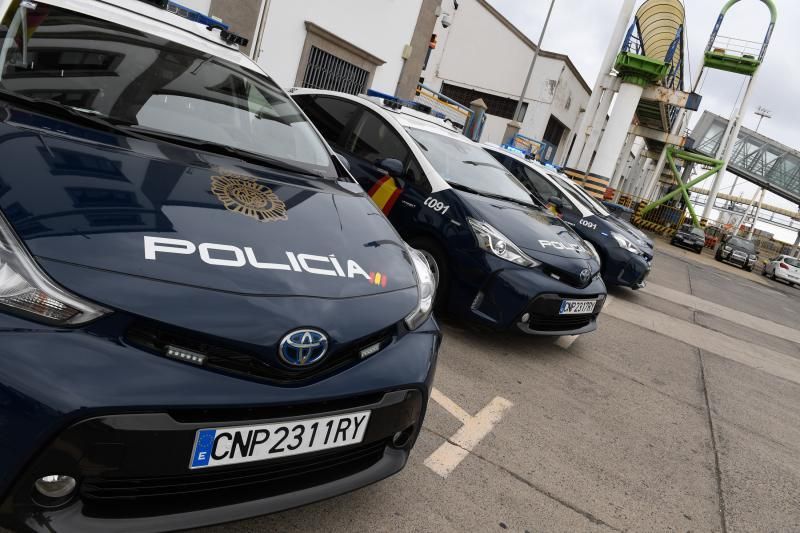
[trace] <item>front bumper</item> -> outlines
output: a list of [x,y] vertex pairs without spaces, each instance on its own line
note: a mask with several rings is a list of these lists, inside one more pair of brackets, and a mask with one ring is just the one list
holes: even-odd
[[704,242],[693,241],[680,238],[681,237],[674,237],[671,242],[674,245],[685,248],[689,248],[693,250],[701,249],[705,246]]
[[748,257],[734,256],[732,252],[727,253],[723,252],[719,255],[722,259],[722,260],[741,267],[742,268],[751,268],[754,266],[757,259]]
[[[596,320],[605,301],[607,291],[603,282],[598,275],[585,288],[578,288],[557,280],[538,269],[512,268],[499,269],[491,273],[477,291],[468,294],[472,302],[468,305],[469,313],[467,318],[493,330],[501,331],[515,329],[529,334],[553,336],[582,334],[595,330],[597,326]],[[573,300],[598,300],[594,310],[591,314],[560,316],[558,313],[561,301],[566,299]],[[529,315],[528,320],[522,320],[525,314]]]
[[[4,349],[0,364],[0,397],[3,417],[0,423],[0,468],[0,524],[14,530],[53,531],[160,531],[203,526],[282,510],[341,494],[377,481],[402,469],[419,432],[431,390],[440,335],[433,319],[413,333],[408,333],[377,354],[345,370],[302,386],[282,386],[243,379],[160,357],[98,335],[98,331],[23,331],[0,333]],[[278,459],[191,471],[188,467],[196,430],[203,428],[247,425],[338,414],[369,409],[372,413],[364,440],[358,445]],[[78,479],[78,487],[68,500],[55,502],[34,498],[33,480],[51,474],[70,475]],[[2,322],[23,322],[1,316]]]
[[651,263],[643,256],[634,254],[621,248],[617,247],[608,251],[603,260],[603,278],[606,284],[610,286],[619,286],[637,289],[644,287],[647,277],[650,273],[651,269]]

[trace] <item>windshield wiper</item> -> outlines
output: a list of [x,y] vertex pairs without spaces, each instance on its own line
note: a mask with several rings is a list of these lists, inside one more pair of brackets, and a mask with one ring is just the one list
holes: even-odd
[[526,202],[520,199],[505,196],[480,190],[452,181],[447,181],[453,188],[474,194],[490,198],[513,202],[528,207],[538,207],[533,202]]
[[143,138],[139,135],[131,135],[126,128],[132,124],[123,121],[115,120],[93,111],[76,108],[60,103],[54,100],[34,98],[0,88],[0,99],[28,108],[34,112],[44,113],[87,125],[105,131],[122,135]]

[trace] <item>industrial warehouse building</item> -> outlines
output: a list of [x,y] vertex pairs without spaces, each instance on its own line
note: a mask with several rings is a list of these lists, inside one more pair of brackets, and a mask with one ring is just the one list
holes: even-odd
[[[419,82],[465,105],[481,97],[489,107],[482,141],[501,142],[506,125],[512,118],[536,45],[485,0],[378,0],[366,3],[358,0],[329,1],[325,0],[188,0],[186,5],[224,18],[234,30],[252,38],[248,52],[282,87],[301,86],[343,91],[356,94],[370,89],[412,99]],[[574,137],[574,132],[590,96],[590,88],[568,56],[543,50],[540,54],[525,99],[521,133],[537,140],[544,140],[552,146],[551,159],[558,164],[564,162]],[[492,39],[482,39],[481,35],[492,35]]]
[[[459,0],[457,10],[452,2],[445,2],[442,9],[447,16],[438,19],[435,30],[437,44],[422,74],[424,84],[464,104],[481,97],[488,106],[488,117],[481,140],[498,143],[502,141],[506,126],[513,116],[536,46],[529,38],[504,17],[485,0]],[[559,164],[565,160],[574,136],[574,132],[591,94],[590,88],[568,56],[542,50],[537,61],[525,99],[521,133],[537,140],[544,140],[555,147],[555,154],[550,159]],[[480,37],[491,34],[491,39]],[[443,19],[449,26],[444,28]]]

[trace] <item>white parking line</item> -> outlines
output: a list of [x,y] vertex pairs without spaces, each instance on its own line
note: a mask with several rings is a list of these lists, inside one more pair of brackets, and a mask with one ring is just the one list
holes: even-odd
[[652,295],[696,310],[705,312],[726,320],[760,331],[767,334],[800,344],[800,330],[795,329],[779,324],[730,308],[675,290],[654,284],[648,284],[642,291]]
[[571,336],[564,336],[558,337],[554,343],[557,346],[565,350],[568,350],[578,337],[576,334]]
[[501,397],[496,397],[475,416],[471,416],[435,388],[430,397],[463,423],[462,427],[448,441],[444,443],[424,461],[425,465],[443,478],[447,478],[480,441],[490,433],[513,403]]
[[454,402],[443,394],[437,389],[433,387],[431,394],[431,399],[437,403],[463,424],[467,422],[472,416]]
[[645,307],[637,304],[620,300],[607,314],[613,317],[642,327],[704,350],[784,379],[800,384],[800,359],[742,340],[703,327]]

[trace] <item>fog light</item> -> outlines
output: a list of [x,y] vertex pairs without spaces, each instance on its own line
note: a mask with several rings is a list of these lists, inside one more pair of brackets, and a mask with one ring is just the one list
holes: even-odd
[[402,431],[396,433],[393,437],[392,442],[392,446],[396,448],[400,448],[405,447],[408,443],[414,431],[414,424]]
[[379,342],[365,348],[360,351],[359,355],[362,360],[373,355],[378,352],[381,348],[381,343]]
[[528,313],[524,313],[521,318],[522,323],[526,323],[530,321],[530,314]]
[[77,485],[76,479],[70,476],[58,475],[47,475],[36,480],[34,484],[35,489],[43,496],[54,499],[59,499],[68,496],[73,492]]
[[176,346],[168,345],[165,349],[165,355],[170,358],[183,361],[197,365],[202,366],[205,362],[207,358],[206,355],[181,348]]

